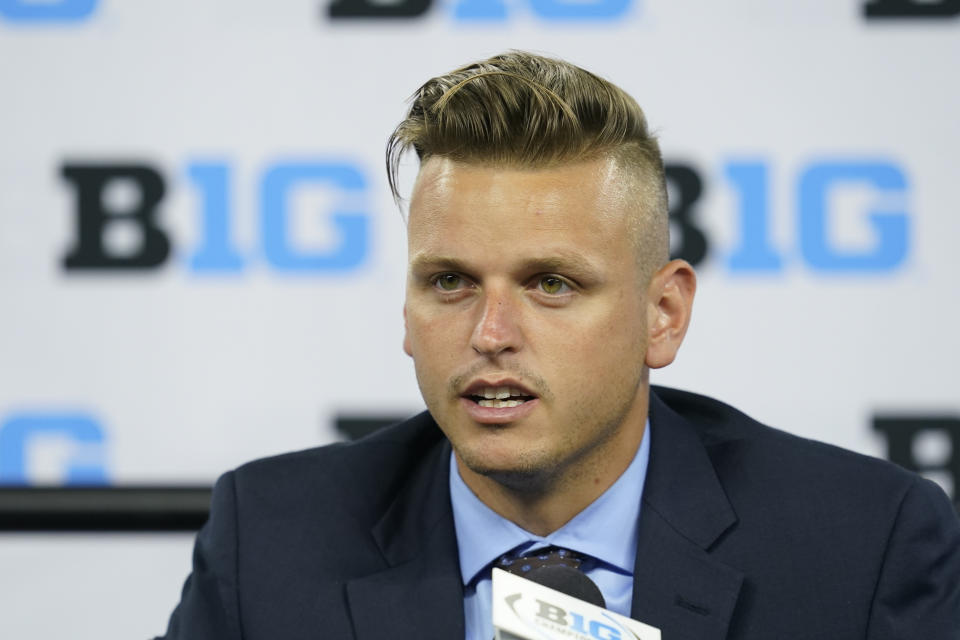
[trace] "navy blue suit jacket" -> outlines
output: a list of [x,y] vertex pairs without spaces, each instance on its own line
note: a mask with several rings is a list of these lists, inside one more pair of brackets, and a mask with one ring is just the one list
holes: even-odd
[[[651,459],[644,493],[635,571],[632,617],[662,629],[664,640],[847,640],[960,640],[960,519],[939,487],[891,464],[778,432],[713,399],[657,387],[650,395]],[[449,444],[428,414],[423,414],[354,444],[339,444],[253,462],[221,477],[215,487],[209,520],[197,536],[193,569],[167,631],[168,640],[287,640],[408,638],[450,640],[464,638],[462,588],[448,486]]]

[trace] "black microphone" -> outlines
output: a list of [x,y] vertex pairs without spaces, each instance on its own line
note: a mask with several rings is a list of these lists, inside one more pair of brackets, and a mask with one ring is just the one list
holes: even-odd
[[523,576],[528,580],[586,602],[602,608],[606,608],[605,600],[598,586],[586,574],[579,570],[565,565],[549,565],[534,569]]

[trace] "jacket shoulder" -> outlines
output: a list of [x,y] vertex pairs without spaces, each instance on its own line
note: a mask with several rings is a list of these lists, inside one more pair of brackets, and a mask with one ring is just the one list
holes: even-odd
[[238,505],[256,508],[260,513],[321,513],[325,517],[344,512],[356,518],[375,518],[393,498],[396,487],[401,486],[423,461],[427,452],[445,444],[445,438],[428,413],[424,412],[403,422],[386,427],[358,441],[338,443],[254,460],[239,467],[233,473]]
[[[821,628],[810,637],[911,637],[917,629],[924,638],[953,638],[960,618],[960,520],[946,495],[936,484],[884,460],[792,435],[762,424],[730,406],[707,397],[670,389],[654,390],[664,419],[661,428],[693,429],[702,444],[736,520],[710,550],[714,557],[742,571],[747,582],[732,636],[744,637],[747,629],[767,629],[766,637],[785,637],[785,630],[816,622]],[[657,443],[657,424],[653,427],[653,443]],[[809,609],[797,608],[797,603],[810,603]]]
[[874,508],[886,510],[895,509],[920,477],[888,461],[847,450],[837,446],[801,437],[760,423],[734,407],[709,397],[675,389],[656,388],[655,392],[671,411],[693,427],[707,451],[717,473],[733,502],[740,495],[764,494],[766,506],[801,501],[815,502],[826,507],[832,504],[839,509],[859,510]]

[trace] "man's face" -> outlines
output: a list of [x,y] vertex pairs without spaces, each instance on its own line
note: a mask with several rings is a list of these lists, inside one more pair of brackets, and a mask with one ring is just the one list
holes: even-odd
[[645,367],[647,312],[630,216],[637,216],[626,181],[613,161],[604,159],[539,170],[494,168],[433,157],[424,163],[412,195],[408,227],[409,268],[405,312],[405,351],[413,357],[419,385],[430,412],[450,440],[462,468],[508,483],[589,471],[590,463],[633,455],[642,433],[646,412],[646,374]]

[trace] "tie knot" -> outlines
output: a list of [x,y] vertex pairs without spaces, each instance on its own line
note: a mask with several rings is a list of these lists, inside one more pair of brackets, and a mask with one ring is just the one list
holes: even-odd
[[498,559],[495,566],[513,574],[523,576],[533,570],[550,566],[564,566],[574,569],[579,569],[584,557],[574,551],[554,546],[544,548],[518,556],[514,556],[508,553]]

